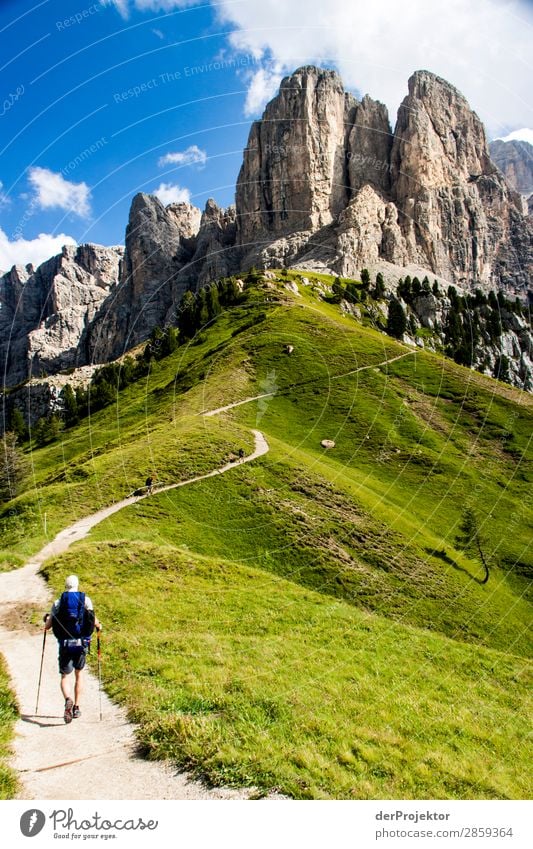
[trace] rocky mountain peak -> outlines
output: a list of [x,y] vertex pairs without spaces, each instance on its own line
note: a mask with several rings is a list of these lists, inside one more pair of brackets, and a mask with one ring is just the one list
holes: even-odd
[[43,263],[35,270],[30,264],[26,268],[14,267],[0,279],[0,369],[8,386],[44,372],[51,373],[86,362],[86,333],[100,307],[118,281],[124,250],[120,247],[106,247],[90,244],[76,246],[65,246],[61,253]]
[[502,172],[509,186],[527,198],[533,193],[533,145],[523,140],[515,140],[505,141],[500,139],[491,142],[489,146],[491,158]]
[[493,174],[496,170],[490,159],[484,126],[464,97],[455,87],[429,71],[416,71],[409,80],[409,93],[400,106],[395,131],[395,142],[392,156],[396,191],[400,196],[409,190],[413,181],[431,188],[476,178],[483,174]]
[[176,312],[185,291],[251,267],[299,266],[357,278],[362,267],[389,264],[398,277],[408,265],[418,276],[432,275],[466,290],[504,288],[510,294],[524,294],[530,284],[532,269],[532,221],[523,212],[522,201],[490,158],[484,126],[455,86],[424,69],[413,73],[393,131],[385,105],[366,94],[360,102],[344,88],[339,74],[332,70],[306,65],[285,78],[260,119],[252,124],[237,183],[235,205],[223,210],[210,198],[202,211],[187,202],[165,205],[154,196],[139,192],[132,200],[124,251],[88,245],[67,249],[38,268],[17,268],[0,278],[0,330],[9,341],[2,355],[10,384],[28,375],[28,361],[48,369],[52,364],[106,362],[147,338],[155,325],[175,324]]
[[338,73],[306,65],[283,80],[278,95],[267,105],[261,120],[252,125],[237,184],[236,201],[239,241],[246,246],[267,234],[278,234],[317,229],[330,223],[349,201],[347,143],[357,103],[353,97],[345,92]]

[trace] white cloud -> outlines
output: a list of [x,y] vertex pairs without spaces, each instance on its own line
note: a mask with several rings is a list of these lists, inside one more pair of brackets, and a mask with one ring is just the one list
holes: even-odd
[[514,131],[502,138],[503,141],[507,141],[518,140],[525,141],[532,145],[533,145],[533,129],[527,128],[523,128]]
[[207,160],[207,154],[205,150],[201,149],[196,145],[191,145],[186,150],[179,152],[172,152],[165,155],[158,160],[158,165],[162,167],[168,164],[175,164],[180,166],[184,166],[194,164],[199,164],[204,165]]
[[405,0],[400,4],[395,0],[375,0],[371,3],[358,0],[297,0],[249,0],[243,3],[221,0],[218,13],[222,22],[236,27],[230,39],[233,48],[261,57],[266,70],[259,71],[250,79],[247,109],[259,112],[272,91],[269,84],[280,70],[288,74],[301,64],[314,63],[337,67],[348,87],[361,94],[367,93],[388,105],[393,125],[396,110],[407,91],[407,80],[415,69],[428,69],[445,78],[460,89],[494,134],[533,123],[530,62],[533,15],[531,4],[516,0]]
[[29,170],[29,181],[35,191],[34,201],[42,209],[59,208],[74,213],[82,217],[87,217],[90,213],[90,190],[85,182],[75,183],[65,180],[60,173],[55,173],[45,168],[34,167]]
[[140,11],[144,11],[157,12],[162,11],[167,12],[181,8],[187,8],[199,4],[203,0],[100,0],[101,4],[105,6],[114,5],[123,18],[128,19],[131,8],[135,8]]
[[162,182],[157,189],[152,192],[165,206],[171,203],[190,202],[191,193],[190,193],[189,189],[181,187],[176,184],[164,183]]
[[256,115],[261,112],[267,102],[276,94],[283,75],[278,66],[272,66],[268,68],[261,68],[254,72],[247,72],[245,78],[248,82],[248,89],[245,104],[245,115],[249,116]]
[[129,16],[129,0],[100,0],[101,5],[106,6],[115,6],[122,17],[126,20]]
[[24,265],[31,263],[36,266],[56,254],[60,253],[63,245],[77,245],[76,239],[64,234],[54,235],[42,233],[32,240],[18,239],[10,241],[6,233],[0,227],[0,269],[8,270],[14,265]]
[[160,40],[164,40],[165,39],[165,35],[164,34],[160,29],[154,28],[152,29],[152,33],[156,35]]

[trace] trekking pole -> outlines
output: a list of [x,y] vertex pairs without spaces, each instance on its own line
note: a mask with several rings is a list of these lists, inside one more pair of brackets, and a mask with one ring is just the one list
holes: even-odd
[[38,685],[35,713],[36,717],[38,714],[38,708],[40,691],[42,675],[45,646],[47,631],[47,629],[44,629],[43,640],[42,652]]
[[97,634],[97,647],[98,669],[99,691],[99,703],[100,721],[102,721],[102,691],[101,668],[101,647],[100,628]]

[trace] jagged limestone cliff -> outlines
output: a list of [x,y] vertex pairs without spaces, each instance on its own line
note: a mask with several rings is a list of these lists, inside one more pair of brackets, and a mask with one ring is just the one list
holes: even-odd
[[456,88],[428,71],[417,71],[409,81],[409,91],[400,108],[393,133],[385,106],[366,95],[361,102],[345,91],[338,73],[306,65],[282,81],[278,95],[268,104],[261,120],[253,123],[236,187],[236,205],[225,210],[209,199],[203,212],[188,203],[163,205],[155,196],[136,194],[131,205],[124,256],[121,248],[71,247],[36,270],[15,268],[0,279],[0,368],[9,387],[33,375],[111,359],[147,338],[155,325],[173,324],[184,292],[254,265],[265,268],[284,266],[307,267],[356,278],[364,265],[389,264],[393,278],[406,266],[422,277],[426,272],[465,290],[503,288],[508,294],[525,296],[531,281],[533,221],[524,212],[523,202],[491,160],[483,125]]

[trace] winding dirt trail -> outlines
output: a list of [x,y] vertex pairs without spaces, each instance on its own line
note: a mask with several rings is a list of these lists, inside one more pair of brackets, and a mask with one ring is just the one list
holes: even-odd
[[[77,521],[59,533],[21,568],[0,575],[0,651],[6,659],[21,714],[15,728],[13,767],[19,774],[21,781],[20,799],[247,799],[254,789],[209,788],[166,764],[146,761],[136,754],[135,727],[127,720],[125,712],[99,691],[97,678],[88,669],[85,675],[85,690],[82,701],[82,716],[67,726],[63,721],[63,703],[59,688],[56,645],[52,633],[47,636],[39,704],[39,715],[35,715],[37,686],[43,642],[43,630],[26,626],[28,610],[36,608],[42,613],[51,607],[50,590],[38,572],[47,558],[63,553],[74,543],[84,538],[94,526],[120,510],[145,498],[146,495],[130,496]],[[254,429],[255,447],[252,453],[238,462],[231,462],[206,474],[155,489],[155,494],[188,485],[226,472],[243,463],[251,462],[269,451],[268,443],[260,431]],[[265,393],[200,413],[204,416],[213,416],[275,394]],[[360,367],[330,378],[335,380],[370,369],[381,367],[416,352],[407,351],[384,362]],[[103,721],[99,720],[99,701],[101,697]]]
[[[136,754],[135,727],[128,721],[124,710],[98,691],[98,680],[88,669],[85,675],[85,691],[81,700],[82,716],[67,726],[63,721],[63,701],[59,689],[56,642],[51,632],[46,639],[38,715],[35,714],[37,686],[43,643],[43,631],[26,625],[28,609],[37,608],[41,613],[50,608],[51,592],[37,571],[49,557],[62,553],[74,543],[84,538],[94,526],[116,512],[148,496],[131,496],[78,521],[62,531],[23,567],[0,575],[0,650],[6,660],[21,714],[15,728],[14,753],[11,765],[19,774],[22,787],[17,799],[247,799],[253,791],[249,789],[209,788],[166,764],[147,761]],[[156,489],[157,493],[184,486],[221,474],[266,454],[269,447],[262,433],[254,430],[255,450],[246,457],[200,476]],[[99,700],[101,696],[103,721],[99,720]]]

